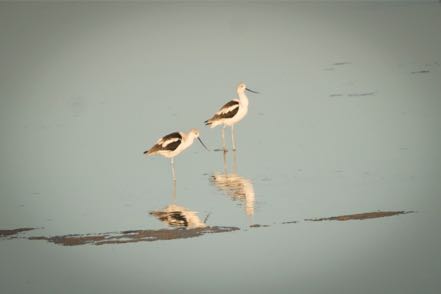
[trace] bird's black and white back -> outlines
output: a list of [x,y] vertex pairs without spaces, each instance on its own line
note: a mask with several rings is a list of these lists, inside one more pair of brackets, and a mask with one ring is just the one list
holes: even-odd
[[159,139],[150,149],[145,151],[144,154],[151,155],[153,155],[160,152],[171,152],[176,150],[182,142],[183,138],[181,133],[179,132],[173,132]]
[[238,99],[236,99],[230,101],[221,107],[213,116],[213,117],[205,121],[205,124],[211,126],[213,123],[223,121],[221,120],[229,119],[233,118],[238,112],[239,111],[240,103]]

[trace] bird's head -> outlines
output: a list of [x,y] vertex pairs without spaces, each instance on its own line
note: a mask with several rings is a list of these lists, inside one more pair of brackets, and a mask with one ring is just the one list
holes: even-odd
[[210,150],[206,147],[206,146],[202,141],[200,137],[200,133],[198,129],[193,128],[193,129],[190,130],[190,135],[194,137],[192,138],[197,138],[203,147],[208,151]]
[[248,88],[247,87],[245,83],[242,82],[238,84],[237,88],[237,92],[238,94],[242,94],[246,91],[252,92],[253,93],[257,94],[259,93]]
[[198,129],[194,128],[190,130],[190,132],[194,138],[198,138],[200,135],[200,133]]

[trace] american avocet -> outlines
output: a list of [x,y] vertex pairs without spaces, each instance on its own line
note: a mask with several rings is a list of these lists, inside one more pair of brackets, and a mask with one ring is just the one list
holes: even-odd
[[156,142],[154,146],[144,152],[144,154],[151,155],[160,155],[171,159],[171,166],[172,170],[173,180],[176,180],[174,165],[174,157],[178,155],[190,146],[191,146],[195,138],[197,138],[205,149],[209,150],[202,141],[199,136],[199,131],[196,129],[191,129],[188,133],[180,132],[175,132],[167,135],[161,138]]
[[237,92],[239,99],[234,99],[230,101],[224,105],[209,119],[204,123],[212,128],[219,125],[223,125],[222,130],[222,142],[224,151],[227,151],[225,143],[225,127],[230,125],[231,129],[232,143],[233,150],[236,150],[234,134],[234,124],[235,124],[244,118],[248,111],[248,105],[249,103],[248,98],[244,92],[247,91],[258,94],[258,92],[248,89],[244,83],[240,83],[237,87]]

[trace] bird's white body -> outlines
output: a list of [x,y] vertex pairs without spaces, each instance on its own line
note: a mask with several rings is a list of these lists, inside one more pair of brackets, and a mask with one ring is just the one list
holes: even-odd
[[183,138],[182,142],[175,151],[166,156],[168,158],[176,156],[186,149],[192,145],[194,140],[196,137],[194,133],[191,132],[187,134],[183,133],[181,133],[181,134]]
[[224,122],[227,126],[231,126],[237,123],[243,119],[246,115],[248,111],[248,105],[249,103],[248,98],[244,93],[239,96],[240,97],[239,101],[239,110],[237,114],[229,121]]
[[[192,145],[194,140],[196,137],[193,132],[189,132],[188,134],[181,132],[178,133],[182,136],[181,142],[175,150],[159,150],[154,153],[148,155],[153,155],[157,154],[163,156],[167,158],[172,158],[178,155]],[[164,146],[166,146],[180,139],[172,139],[164,141],[160,141],[164,138],[162,138],[158,140],[156,144],[161,144]]]

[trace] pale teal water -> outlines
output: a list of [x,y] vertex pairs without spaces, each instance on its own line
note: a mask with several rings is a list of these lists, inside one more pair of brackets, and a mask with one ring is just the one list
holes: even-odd
[[[237,226],[240,231],[182,240],[147,242],[123,245],[63,247],[41,241],[1,240],[0,284],[2,293],[244,293],[427,293],[438,293],[441,289],[440,183],[441,171],[441,6],[437,4],[108,4],[0,4],[0,9],[0,141],[0,228],[41,227],[25,236],[96,233],[141,229],[158,229],[166,226],[148,214],[173,202],[168,160],[161,158],[144,158],[141,153],[159,137],[172,131],[200,128],[204,141],[213,149],[220,146],[220,129],[206,129],[202,122],[227,100],[233,98],[236,84],[242,80],[262,94],[250,96],[250,112],[238,127],[237,175],[250,181],[255,194],[253,216],[247,215],[245,201],[234,200],[208,180],[214,172],[224,170],[221,152],[206,152],[198,143],[176,159],[177,183],[177,203],[199,213],[202,220],[209,212],[208,225]],[[373,211],[380,210],[414,210],[418,213],[364,221],[310,223],[303,219]],[[264,224],[270,227],[248,228],[251,224]],[[287,221],[300,221],[295,224],[280,224]]]

